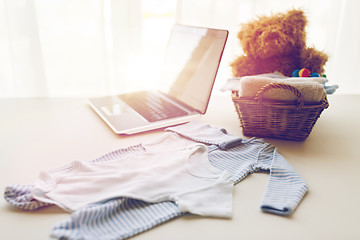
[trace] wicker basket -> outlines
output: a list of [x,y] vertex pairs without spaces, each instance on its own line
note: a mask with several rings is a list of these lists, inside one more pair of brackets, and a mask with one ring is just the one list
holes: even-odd
[[[241,126],[243,130],[243,136],[251,136],[277,138],[290,140],[301,141],[305,140],[307,138],[316,122],[323,110],[329,107],[328,101],[326,97],[318,104],[305,104],[301,92],[291,85],[273,83],[267,85],[260,89],[255,98],[245,97],[239,97],[238,92],[233,90],[232,95],[232,99],[239,117]],[[297,96],[297,100],[292,102],[266,99],[263,98],[264,93],[273,88],[279,88],[288,90]]]

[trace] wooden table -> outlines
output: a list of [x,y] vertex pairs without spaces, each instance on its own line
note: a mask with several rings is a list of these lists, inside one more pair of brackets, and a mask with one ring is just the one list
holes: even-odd
[[[191,216],[180,217],[134,237],[136,239],[270,239],[360,239],[360,130],[359,126],[360,120],[360,95],[339,95],[329,96],[330,107],[324,111],[307,140],[302,142],[266,139],[278,148],[280,153],[290,162],[309,185],[309,192],[291,217],[282,217],[261,212],[259,206],[268,178],[267,174],[260,173],[250,175],[234,187],[234,211],[233,218],[229,220]],[[0,134],[0,177],[1,190],[11,184],[29,184],[36,180],[40,170],[56,167],[73,160],[87,161],[119,148],[150,140],[161,134],[162,130],[129,136],[116,136],[89,107],[86,99],[41,99],[0,99],[1,119]],[[13,208],[3,198],[0,202],[0,239],[50,239],[49,233],[55,223],[68,218],[70,214],[54,206],[31,212],[26,212]],[[227,129],[231,134],[243,136],[230,96],[213,96],[207,113],[199,120]]]

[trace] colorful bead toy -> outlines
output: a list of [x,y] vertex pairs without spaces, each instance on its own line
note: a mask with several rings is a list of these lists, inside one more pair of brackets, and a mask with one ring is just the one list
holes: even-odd
[[317,73],[311,73],[310,70],[309,70],[305,68],[301,68],[303,69],[298,69],[294,71],[293,70],[292,77],[319,77],[321,76]]
[[328,81],[325,74],[321,74],[321,75],[317,73],[311,73],[308,69],[304,68],[300,69],[298,69],[292,72],[292,77],[321,77],[325,79],[323,83],[324,87],[325,90],[327,94],[333,94],[339,87],[338,85],[334,85],[328,86],[326,84]]

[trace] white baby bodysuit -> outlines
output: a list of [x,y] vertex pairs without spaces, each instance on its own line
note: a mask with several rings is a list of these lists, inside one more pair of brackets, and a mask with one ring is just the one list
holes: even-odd
[[174,201],[178,206],[180,211],[206,216],[223,217],[232,217],[232,193],[234,183],[229,173],[213,167],[209,164],[207,148],[205,145],[184,140],[174,133],[165,133],[159,139],[144,145],[146,152],[103,163],[75,161],[63,167],[47,171],[42,171],[32,191],[34,198],[41,201],[55,204],[68,211],[74,211],[90,203],[103,201],[122,196],[142,200],[148,202]]

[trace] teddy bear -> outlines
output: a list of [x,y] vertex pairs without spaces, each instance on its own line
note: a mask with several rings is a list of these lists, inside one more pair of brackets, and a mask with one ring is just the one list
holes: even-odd
[[306,42],[306,34],[305,29],[307,21],[304,11],[296,9],[292,9],[284,13],[278,13],[267,16],[261,16],[252,21],[241,25],[241,28],[237,35],[244,53],[235,59],[231,64],[232,70],[234,77],[239,77],[266,73],[279,72],[286,76],[292,76],[293,70],[306,68],[313,73],[323,74],[325,65],[328,59],[327,54],[312,47],[307,47]]

